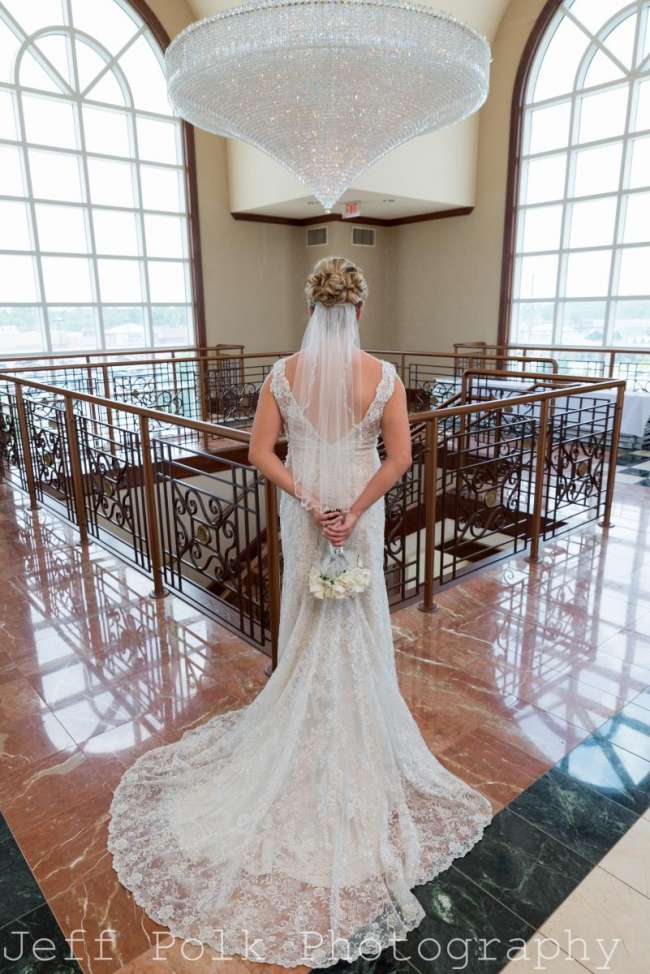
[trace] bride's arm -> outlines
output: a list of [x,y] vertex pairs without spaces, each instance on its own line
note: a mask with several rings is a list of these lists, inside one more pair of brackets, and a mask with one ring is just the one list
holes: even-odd
[[397,379],[394,392],[384,408],[382,420],[382,432],[386,454],[386,458],[355,501],[346,516],[323,529],[327,538],[335,545],[342,545],[350,535],[359,517],[397,483],[412,464],[411,437],[405,389],[401,380]]
[[292,476],[275,452],[275,445],[280,436],[282,428],[282,418],[278,407],[270,388],[270,380],[266,379],[261,388],[251,433],[248,455],[249,462],[257,468],[263,475],[292,496],[296,497],[295,483]]

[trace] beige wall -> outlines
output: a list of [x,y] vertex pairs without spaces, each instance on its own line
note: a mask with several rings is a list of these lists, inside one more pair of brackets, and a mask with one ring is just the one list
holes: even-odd
[[244,343],[249,351],[273,348],[283,350],[294,346],[299,337],[303,302],[301,268],[303,237],[299,228],[270,224],[235,221],[229,212],[225,140],[198,130],[196,134],[200,221],[208,343],[229,342]]
[[511,0],[495,37],[490,95],[480,115],[477,198],[474,212],[468,216],[403,226],[394,230],[393,300],[389,313],[398,328],[399,340],[403,346],[447,350],[458,340],[496,340],[497,332],[511,103],[514,81],[525,43],[545,0]]
[[298,276],[302,286],[305,278],[317,261],[326,256],[344,256],[352,260],[362,268],[368,282],[369,293],[360,327],[362,344],[368,347],[386,347],[388,319],[386,314],[389,302],[388,290],[386,282],[386,269],[390,264],[390,256],[392,248],[392,229],[380,227],[375,229],[375,247],[362,247],[351,244],[352,224],[341,221],[327,224],[328,234],[328,245],[313,247],[305,247],[306,228],[299,228],[303,257]]

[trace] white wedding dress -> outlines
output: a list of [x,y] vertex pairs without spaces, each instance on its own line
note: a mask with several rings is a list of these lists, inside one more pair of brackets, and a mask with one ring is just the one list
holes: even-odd
[[[492,817],[490,801],[445,769],[428,749],[399,690],[383,569],[384,501],[377,501],[358,521],[349,543],[372,571],[370,587],[362,595],[342,601],[319,601],[308,592],[307,577],[319,547],[319,529],[309,512],[283,492],[280,507],[284,568],[278,668],[254,701],[243,709],[215,717],[174,743],[146,753],[124,774],[112,801],[109,843],[118,877],[151,918],[169,927],[176,937],[197,939],[221,952],[283,965],[327,966],[399,940],[420,923],[424,913],[411,888],[429,880],[474,846]],[[374,400],[363,419],[352,429],[358,462],[350,473],[354,490],[361,489],[379,465],[377,441],[384,406],[392,393],[396,370],[384,361]],[[314,432],[296,405],[280,359],[272,370],[270,381],[289,441],[288,465]]]

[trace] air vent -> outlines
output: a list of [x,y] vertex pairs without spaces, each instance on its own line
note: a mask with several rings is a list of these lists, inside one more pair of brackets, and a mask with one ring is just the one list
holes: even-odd
[[352,228],[352,244],[356,246],[375,247],[375,230],[370,228],[356,226]]
[[307,246],[310,247],[327,245],[327,239],[328,241],[327,227],[312,227],[307,230]]

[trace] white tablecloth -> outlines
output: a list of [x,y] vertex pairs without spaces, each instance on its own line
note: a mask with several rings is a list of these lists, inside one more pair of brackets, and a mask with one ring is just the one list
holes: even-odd
[[[621,430],[622,435],[642,437],[647,424],[650,420],[650,393],[625,391]],[[510,393],[525,394],[530,391],[530,383],[513,380],[489,381],[489,389],[502,390]],[[616,399],[616,390],[602,390],[592,394],[586,393],[582,395],[586,397],[612,401]],[[445,381],[445,377],[440,377],[439,381]]]

